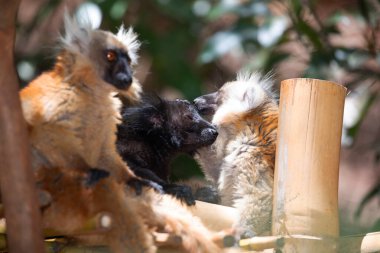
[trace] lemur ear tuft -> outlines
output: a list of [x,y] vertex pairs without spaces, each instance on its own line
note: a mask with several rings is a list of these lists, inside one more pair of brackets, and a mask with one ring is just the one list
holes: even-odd
[[66,9],[64,16],[64,35],[61,36],[61,40],[63,47],[71,51],[78,52],[85,50],[88,46],[90,42],[91,38],[90,34],[93,29],[91,22],[89,17],[84,16],[79,20],[75,17],[70,16]]
[[132,26],[127,29],[125,29],[124,25],[121,25],[116,36],[119,41],[124,44],[125,47],[127,48],[129,57],[130,57],[132,65],[133,64],[137,64],[138,58],[138,51],[141,45],[140,41],[137,39],[138,37],[136,33],[134,32]]

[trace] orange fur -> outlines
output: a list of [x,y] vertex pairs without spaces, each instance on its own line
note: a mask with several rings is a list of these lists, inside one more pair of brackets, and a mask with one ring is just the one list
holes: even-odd
[[[45,229],[55,231],[64,235],[74,236],[80,243],[100,245],[109,245],[113,252],[117,253],[125,252],[127,246],[131,252],[155,252],[152,236],[139,214],[138,206],[133,198],[126,198],[125,185],[117,182],[110,177],[102,179],[93,186],[85,186],[86,173],[73,170],[61,170],[53,168],[48,169],[40,169],[37,175],[38,186],[52,196],[51,204],[43,209],[43,224]],[[78,233],[90,219],[101,213],[108,213],[112,218],[112,225],[109,231],[85,234]],[[142,202],[140,206],[145,205]]]
[[[49,193],[52,197],[50,205],[43,208],[43,221],[45,229],[56,231],[76,239],[78,243],[83,243],[91,245],[109,245],[113,252],[118,253],[124,252],[128,247],[128,252],[156,252],[153,240],[152,232],[160,232],[181,237],[182,241],[177,247],[181,252],[198,253],[205,252],[216,253],[221,251],[213,239],[218,239],[215,234],[206,229],[199,219],[195,217],[175,199],[167,195],[160,195],[149,189],[145,189],[141,195],[137,196],[133,191],[125,188],[124,184],[117,183],[112,177],[103,178],[91,186],[86,185],[86,172],[73,170],[50,168],[48,169],[40,169],[36,176],[39,188]],[[109,213],[112,218],[112,226],[110,230],[99,233],[77,234],[90,219],[100,213]]]

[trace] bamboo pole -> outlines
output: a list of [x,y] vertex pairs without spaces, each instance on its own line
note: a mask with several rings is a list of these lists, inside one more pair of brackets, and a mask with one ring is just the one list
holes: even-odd
[[[338,213],[338,177],[342,123],[344,101],[346,94],[346,87],[327,81],[311,79],[290,79],[282,82],[281,89],[279,120],[274,188],[272,235],[290,235],[294,234],[314,236],[325,238],[337,238],[339,234]],[[305,240],[291,244],[285,244],[283,252],[336,252],[336,244],[330,242],[333,240]]]
[[14,52],[15,23],[19,4],[19,0],[10,1],[6,0],[0,0],[0,7],[1,11],[0,20],[0,42],[1,40],[0,53],[1,57],[0,64],[0,172],[0,184],[2,199],[5,209],[5,215],[8,225],[8,236],[7,238],[10,252],[36,252],[40,253],[44,251],[44,247],[42,238],[41,219],[37,203],[37,196],[34,181],[34,177],[31,169],[30,162],[29,146],[27,140],[27,134],[26,125],[22,116],[21,106],[18,94],[19,85],[14,65],[13,50]]

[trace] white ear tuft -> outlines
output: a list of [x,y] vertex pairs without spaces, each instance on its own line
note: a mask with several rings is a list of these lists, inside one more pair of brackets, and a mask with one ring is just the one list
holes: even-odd
[[243,82],[254,82],[259,83],[257,82],[261,79],[261,75],[255,72],[251,72],[243,70],[242,70],[238,72],[237,75],[236,81]]
[[90,41],[90,34],[92,30],[92,25],[90,19],[87,17],[83,17],[79,20],[76,18],[69,15],[67,11],[65,11],[64,18],[64,30],[65,30],[64,34],[61,38],[61,41],[66,49],[79,52],[87,48]]
[[273,76],[271,72],[263,76],[258,72],[251,72],[244,70],[242,70],[237,73],[237,76],[236,81],[242,82],[255,84],[260,86],[261,87],[266,91],[270,93],[272,93],[272,89],[274,84],[273,80]]
[[124,44],[125,47],[127,47],[128,52],[130,59],[131,57],[132,64],[137,64],[138,57],[137,53],[139,49],[141,44],[139,40],[138,42],[138,37],[136,33],[134,32],[132,26],[127,29],[124,28],[124,25],[121,25],[116,36],[120,42]]

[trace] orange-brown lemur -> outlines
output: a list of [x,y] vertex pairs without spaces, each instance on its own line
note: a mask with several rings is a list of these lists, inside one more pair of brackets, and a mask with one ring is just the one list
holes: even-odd
[[29,127],[34,169],[51,167],[83,169],[100,168],[108,171],[118,179],[127,181],[135,176],[126,165],[116,151],[116,126],[120,120],[119,109],[120,100],[114,96],[116,92],[125,93],[129,99],[139,99],[141,87],[133,75],[133,67],[137,62],[137,51],[140,45],[136,35],[131,28],[126,30],[122,25],[116,35],[106,31],[92,29],[89,22],[80,26],[77,21],[65,16],[65,34],[61,39],[61,49],[58,55],[53,69],[40,75],[20,92],[24,117]]

